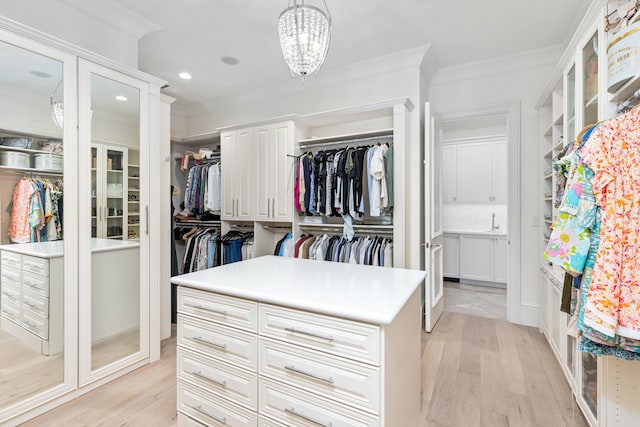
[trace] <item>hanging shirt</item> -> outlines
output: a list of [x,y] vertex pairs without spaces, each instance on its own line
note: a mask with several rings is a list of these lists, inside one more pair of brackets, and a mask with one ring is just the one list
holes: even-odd
[[15,185],[12,201],[12,207],[10,221],[8,229],[8,234],[12,242],[17,243],[29,243],[31,240],[31,232],[29,222],[29,213],[31,205],[31,198],[36,193],[30,180],[23,178]]

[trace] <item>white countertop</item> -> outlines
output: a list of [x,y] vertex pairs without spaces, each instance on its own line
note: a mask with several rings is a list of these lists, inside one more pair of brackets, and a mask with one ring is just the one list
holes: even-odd
[[[63,256],[63,241],[50,241],[48,242],[41,242],[14,244],[0,245],[0,250],[6,250],[26,255],[42,258],[54,258]],[[136,248],[139,247],[139,242],[133,241],[127,241],[98,238],[91,238],[91,249],[92,253],[110,251],[122,249]]]
[[446,229],[448,230],[443,230],[443,234],[457,234],[478,235],[482,235],[502,237],[506,237],[507,233],[502,230],[490,231],[492,230],[476,230],[454,229]]
[[174,277],[170,281],[176,284],[252,300],[280,305],[375,324],[390,324],[425,277],[425,271],[369,266],[272,256],[266,256]]

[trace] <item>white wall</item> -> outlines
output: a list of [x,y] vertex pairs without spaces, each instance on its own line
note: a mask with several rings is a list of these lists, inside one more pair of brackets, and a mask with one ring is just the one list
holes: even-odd
[[423,264],[420,248],[422,219],[421,210],[422,203],[421,184],[422,153],[421,148],[420,67],[429,46],[418,48],[337,69],[323,69],[318,76],[309,78],[305,84],[294,78],[289,84],[263,89],[248,89],[242,94],[213,100],[205,104],[187,107],[186,116],[188,136],[210,132],[219,127],[248,123],[291,114],[309,114],[373,103],[400,98],[409,98],[414,107],[409,113],[409,125],[407,132],[405,180],[409,183],[406,195],[407,202],[404,221],[407,230],[405,246],[406,267],[421,268]]
[[[0,14],[8,18],[63,40],[127,65],[137,68],[138,62],[138,35],[128,33],[109,24],[106,19],[99,19],[89,15],[73,5],[74,1],[50,0],[0,0]],[[121,20],[125,17],[120,15]]]
[[520,291],[521,319],[524,323],[537,325],[536,313],[538,306],[538,268],[540,257],[536,243],[539,239],[537,221],[539,213],[537,168],[538,163],[538,116],[535,105],[562,52],[562,46],[528,52],[508,57],[439,70],[432,82],[430,89],[430,100],[441,113],[453,113],[494,104],[521,101],[521,156],[520,160],[521,176],[520,200],[521,206],[521,274],[519,280]]

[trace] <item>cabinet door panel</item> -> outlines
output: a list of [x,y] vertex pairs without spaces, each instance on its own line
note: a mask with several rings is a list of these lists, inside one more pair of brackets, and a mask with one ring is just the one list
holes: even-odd
[[467,279],[485,281],[493,281],[493,242],[491,237],[487,236],[460,235],[460,279]]
[[237,135],[235,131],[221,134],[221,148],[220,146],[222,164],[221,169],[221,219],[233,219],[235,213],[236,183],[234,179],[236,158],[236,151]]
[[468,144],[460,144],[457,148],[457,202],[464,203],[489,203],[491,198],[492,157],[491,150],[491,145],[487,143],[470,143]]
[[275,125],[273,134],[274,138],[273,145],[273,151],[276,155],[273,166],[273,180],[271,184],[273,193],[272,219],[280,221],[292,221],[292,199],[293,197],[292,184],[294,180],[294,165],[293,158],[289,157],[293,152],[293,130],[291,124],[287,124]]
[[231,165],[235,171],[234,177],[238,183],[238,194],[236,204],[236,215],[237,219],[248,220],[253,220],[253,211],[254,201],[253,197],[254,179],[254,156],[253,129],[243,129],[238,132],[237,146],[235,164]]
[[445,235],[443,238],[443,273],[444,277],[453,278],[459,278],[459,243],[460,239],[458,235],[450,236]]
[[443,193],[443,203],[453,203],[457,201],[457,196],[456,192],[457,186],[457,182],[456,145],[450,145],[448,146],[443,146],[442,151],[442,165],[443,179],[442,183]]
[[507,164],[507,142],[502,142],[494,144],[493,173],[493,192],[494,202],[503,204],[507,202],[507,181],[508,177]]
[[271,204],[273,196],[273,185],[272,181],[273,169],[273,161],[276,157],[271,143],[272,137],[269,127],[255,128],[255,147],[254,145],[255,155],[256,189],[257,189],[255,201],[256,203],[256,219],[261,220],[268,220],[272,214],[272,209]]
[[502,237],[494,239],[494,281],[500,283],[507,283],[507,268],[508,264],[507,260],[508,254],[508,250],[507,239]]

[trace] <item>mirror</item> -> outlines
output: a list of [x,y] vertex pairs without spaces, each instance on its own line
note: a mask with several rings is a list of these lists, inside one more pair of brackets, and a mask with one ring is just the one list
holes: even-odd
[[64,383],[63,308],[64,281],[63,272],[63,240],[65,227],[74,225],[64,215],[63,201],[64,179],[63,172],[64,145],[62,128],[57,126],[52,116],[52,96],[58,107],[63,106],[63,63],[58,60],[0,41],[0,183],[0,274],[0,413],[6,409]]
[[140,313],[140,191],[140,89],[95,73],[91,73],[91,242],[92,249],[91,264],[91,371],[99,370],[141,350]]

